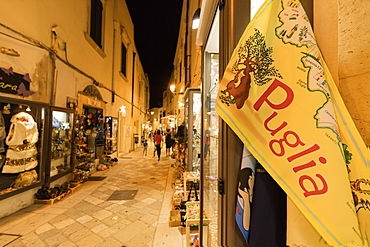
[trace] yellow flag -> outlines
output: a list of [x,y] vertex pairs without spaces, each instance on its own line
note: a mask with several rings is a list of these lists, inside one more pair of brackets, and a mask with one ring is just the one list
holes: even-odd
[[[370,192],[366,188],[370,182],[364,178],[369,178],[369,169],[366,165],[367,158],[363,154],[367,151],[337,91],[317,45],[310,23],[299,0],[267,0],[247,27],[234,51],[220,83],[216,109],[225,122],[232,128],[253,155],[257,159],[284,190],[300,211],[327,243],[333,246],[367,246],[366,230],[366,215],[369,202],[363,195]],[[351,186],[359,191],[353,201]],[[359,198],[363,198],[362,207],[358,212]],[[365,215],[362,220],[357,218],[360,211]]]

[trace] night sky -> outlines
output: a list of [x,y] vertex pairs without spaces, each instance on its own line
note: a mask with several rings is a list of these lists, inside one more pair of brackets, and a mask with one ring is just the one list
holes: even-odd
[[162,93],[166,90],[173,67],[173,62],[177,43],[181,14],[182,0],[126,0],[134,26],[135,43],[145,72],[148,74],[150,86],[150,107],[162,106]]

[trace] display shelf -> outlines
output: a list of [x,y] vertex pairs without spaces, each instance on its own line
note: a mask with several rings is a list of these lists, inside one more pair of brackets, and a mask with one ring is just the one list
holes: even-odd
[[42,199],[34,199],[34,203],[37,204],[49,204],[51,205],[56,203],[57,202],[62,200],[62,199],[76,191],[77,189],[81,187],[81,185],[80,183],[75,186],[71,188],[69,188],[68,192],[66,192],[54,198],[50,199],[40,200]]
[[[88,136],[91,135],[92,127],[88,129],[88,119],[86,115],[76,115],[76,119],[74,127],[75,128],[74,137],[74,141],[75,145],[73,161],[74,167],[74,180],[82,182],[86,181],[91,174],[91,165],[88,164],[91,162],[91,155],[88,149]],[[92,120],[89,120],[90,125]]]
[[[195,201],[193,202],[187,202],[186,205],[186,216],[185,214],[186,222],[185,226],[186,230],[186,246],[191,247],[192,247],[196,246],[194,242],[191,241],[193,240],[195,235],[199,236],[200,220],[200,203],[199,201]],[[205,213],[204,215],[203,224],[206,225],[210,223],[209,219],[206,219]]]
[[44,200],[34,199],[34,203],[37,204],[53,204],[61,200],[64,196],[61,195],[55,198]]

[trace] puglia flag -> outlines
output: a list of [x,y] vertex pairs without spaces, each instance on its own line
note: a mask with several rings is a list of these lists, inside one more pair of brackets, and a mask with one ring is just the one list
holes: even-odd
[[[251,153],[263,166],[286,193],[289,198],[325,243],[331,246],[368,246],[368,236],[370,232],[370,181],[369,152],[359,134],[340,96],[315,40],[314,34],[306,14],[299,0],[267,0],[261,7],[245,30],[231,57],[220,84],[216,108],[218,113],[240,138]],[[296,242],[297,246],[305,244]]]

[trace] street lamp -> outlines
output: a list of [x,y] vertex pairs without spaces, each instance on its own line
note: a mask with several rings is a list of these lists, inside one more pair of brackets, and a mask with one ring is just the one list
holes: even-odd
[[174,94],[184,94],[180,92],[176,92],[176,85],[175,84],[171,84],[170,87],[170,91]]
[[201,10],[199,7],[195,12],[193,16],[192,23],[192,29],[197,29],[199,28],[200,20],[200,14]]

